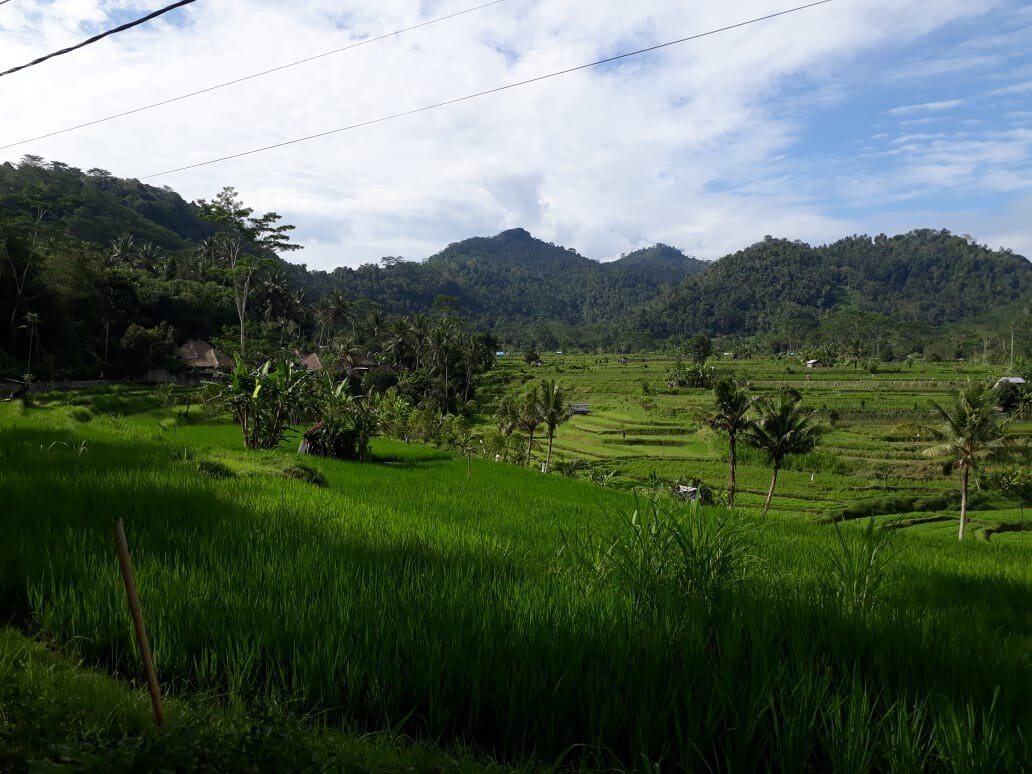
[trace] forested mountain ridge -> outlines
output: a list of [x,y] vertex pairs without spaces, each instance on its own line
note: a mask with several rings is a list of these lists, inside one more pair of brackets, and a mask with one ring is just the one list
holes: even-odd
[[332,289],[352,298],[374,299],[389,313],[409,313],[425,310],[437,295],[453,296],[462,312],[484,327],[540,321],[552,321],[572,325],[608,322],[649,301],[690,274],[703,270],[709,264],[689,257],[672,247],[661,245],[635,252],[610,263],[597,262],[569,249],[534,238],[526,230],[516,228],[491,237],[475,237],[452,244],[420,263],[388,259],[382,264],[338,269],[320,277],[317,292]]
[[83,241],[106,245],[124,234],[131,234],[137,242],[149,242],[164,250],[181,250],[211,235],[216,230],[198,217],[197,209],[171,189],[146,185],[137,180],[116,178],[105,170],[96,168],[85,171],[57,162],[45,162],[37,157],[25,157],[30,161],[15,165],[8,163],[0,164],[0,212],[6,220],[21,214],[38,218],[53,232],[58,226],[66,235]]
[[996,251],[944,230],[923,229],[896,236],[851,236],[821,247],[771,237],[715,262],[708,270],[689,277],[639,315],[638,320],[652,335],[663,337],[701,331],[714,335],[753,335],[788,328],[799,330],[801,340],[818,330],[822,317],[844,310],[890,318],[898,322],[937,326],[984,314],[1005,305],[1025,301],[1032,305],[1032,262],[1009,251]]

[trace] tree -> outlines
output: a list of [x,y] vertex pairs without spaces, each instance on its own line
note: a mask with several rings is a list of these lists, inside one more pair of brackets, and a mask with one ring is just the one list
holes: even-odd
[[510,437],[520,424],[520,405],[515,396],[511,394],[502,396],[494,415],[494,420],[498,431],[503,440],[503,461],[508,461]]
[[539,393],[537,389],[531,388],[524,393],[520,406],[519,421],[519,429],[528,434],[528,443],[527,452],[528,462],[532,461],[531,457],[535,432],[537,427],[543,419]]
[[569,417],[564,390],[553,380],[543,380],[538,387],[538,399],[542,419],[547,426],[548,446],[543,472],[547,473],[550,467],[555,431],[558,425],[565,421]]
[[732,378],[719,380],[714,387],[715,405],[714,410],[703,418],[704,423],[714,430],[728,435],[729,443],[729,479],[727,503],[729,509],[733,509],[736,489],[736,451],[738,436],[749,429],[753,422],[747,418],[753,406],[753,400],[744,388],[739,386]]
[[763,517],[767,516],[780,470],[787,456],[791,454],[800,454],[812,451],[824,430],[813,422],[814,412],[803,409],[799,398],[789,392],[782,392],[776,400],[765,398],[756,400],[755,405],[759,412],[760,417],[747,428],[745,437],[748,442],[765,453],[768,462],[772,467],[772,478],[763,509]]
[[686,351],[693,363],[702,365],[712,354],[713,349],[711,340],[703,334],[695,334],[690,338],[686,344]]
[[281,252],[302,249],[301,245],[291,243],[288,232],[295,228],[291,225],[277,225],[281,218],[276,212],[269,212],[257,217],[252,215],[253,209],[243,205],[233,187],[226,187],[210,202],[201,199],[197,202],[200,217],[217,225],[221,229],[213,238],[211,246],[225,273],[232,289],[240,327],[240,355],[246,355],[246,322],[248,301],[256,273],[268,266],[268,259]]
[[321,299],[318,306],[317,315],[322,332],[320,340],[332,339],[345,325],[351,324],[354,332],[355,314],[352,304],[343,293],[336,291]]
[[939,442],[935,445],[924,450],[925,456],[950,456],[953,468],[959,468],[961,475],[961,506],[958,539],[963,540],[967,515],[969,481],[971,472],[976,471],[983,460],[1001,456],[1008,450],[1009,439],[1006,430],[1007,420],[997,408],[994,394],[986,384],[970,383],[956,393],[952,406],[945,407],[935,401],[930,404],[940,423],[939,428],[929,428]]

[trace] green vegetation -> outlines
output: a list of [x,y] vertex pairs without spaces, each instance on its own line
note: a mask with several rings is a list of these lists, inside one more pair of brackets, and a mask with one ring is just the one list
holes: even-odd
[[270,703],[251,714],[238,705],[216,705],[202,698],[165,700],[166,729],[154,729],[147,695],[80,665],[9,628],[0,628],[0,770],[7,772],[37,771],[88,772],[171,770],[192,771],[294,771],[303,770],[394,771],[400,770],[461,772],[502,770],[476,763],[469,755],[450,756],[392,735],[345,734],[320,726],[318,716],[299,717],[287,706]]
[[[661,244],[604,264],[535,238],[520,228],[454,243],[422,263],[387,257],[380,264],[318,272],[281,259],[279,254],[296,248],[276,213],[257,215],[228,187],[209,201],[186,202],[173,191],[27,156],[20,165],[0,164],[0,354],[0,375],[16,377],[29,373],[43,379],[144,376],[148,370],[175,366],[175,346],[195,337],[214,343],[225,353],[253,354],[253,366],[269,358],[316,352],[342,363],[368,356],[366,344],[396,317],[424,315],[443,299],[440,311],[469,320],[472,331],[490,331],[507,351],[638,351],[654,349],[660,339],[683,343],[694,359],[701,343],[741,355],[798,352],[858,367],[895,361],[913,353],[950,360],[960,357],[1003,363],[1032,346],[1028,299],[1032,296],[1032,264],[1018,255],[992,250],[945,231],[920,230],[894,237],[850,237],[822,247],[771,238],[713,263],[700,262]],[[674,382],[692,387],[709,378],[695,360]]]
[[[1024,259],[939,231],[847,239],[822,247],[770,239],[706,267],[663,244],[603,265],[515,230],[454,244],[421,264],[398,260],[325,274],[281,261],[291,227],[244,205],[231,188],[190,205],[168,191],[31,157],[0,172],[0,374],[44,379],[99,374],[140,377],[146,369],[177,369],[175,346],[198,336],[237,356],[236,369],[201,386],[115,387],[46,393],[4,380],[0,417],[0,769],[87,769],[400,769],[470,770],[486,767],[739,771],[1019,771],[1030,758],[1032,520],[1026,519],[1032,404],[1030,381],[1032,268]],[[110,542],[114,519],[124,519],[171,722],[168,730],[149,729],[136,682],[140,671]],[[975,540],[950,540],[958,513]],[[663,338],[666,353],[637,355]],[[569,351],[621,348],[622,356]]]
[[[0,610],[6,619],[58,651],[54,656],[8,632],[0,649],[1,734],[13,766],[68,750],[103,762],[193,759],[207,744],[223,757],[199,758],[216,770],[233,768],[236,757],[289,767],[311,748],[314,764],[472,766],[471,758],[532,767],[774,769],[951,771],[1020,770],[1030,753],[1032,668],[1028,654],[1029,546],[1021,532],[996,531],[990,540],[957,542],[921,513],[826,525],[815,518],[868,491],[884,496],[886,489],[856,471],[822,474],[817,487],[787,459],[778,519],[760,520],[766,470],[761,459],[741,461],[741,504],[733,510],[678,503],[655,488],[606,487],[482,459],[462,460],[430,447],[373,438],[373,464],[298,456],[284,448],[244,451],[239,428],[223,418],[182,414],[174,404],[187,398],[121,388],[37,397],[36,406],[0,405],[0,486],[6,506],[0,560]],[[610,449],[652,438],[645,431],[713,433],[693,419],[712,392],[665,389],[663,363],[601,364],[566,358],[555,381],[593,410],[556,427],[556,450],[583,434],[583,423],[621,423],[637,434]],[[179,719],[167,733],[146,728],[143,698],[65,661],[129,678],[139,672],[111,543],[111,523],[125,518],[160,678]],[[903,453],[918,461],[927,441],[885,441],[896,415],[866,430],[840,419],[825,441],[864,454]],[[786,387],[775,363],[741,364],[752,391],[774,395]],[[656,446],[655,467],[700,469],[681,455],[696,442],[674,434],[680,446]],[[862,391],[837,407],[846,416],[862,401],[879,418],[900,398]],[[723,480],[725,439],[709,436],[699,448]],[[955,492],[955,484],[940,471],[936,480],[880,483]],[[637,401],[646,370],[657,402],[649,416]],[[801,381],[806,405],[817,406],[832,392]],[[535,368],[505,361],[501,374],[512,377]],[[58,689],[86,681],[97,698]],[[358,735],[388,730],[393,736],[356,743]],[[824,373],[813,380],[841,386],[842,374]],[[1018,517],[997,500],[1004,522]],[[18,664],[56,663],[50,672]],[[936,389],[948,394],[959,374]],[[971,517],[987,529],[986,510]],[[915,381],[928,385],[936,366]]]

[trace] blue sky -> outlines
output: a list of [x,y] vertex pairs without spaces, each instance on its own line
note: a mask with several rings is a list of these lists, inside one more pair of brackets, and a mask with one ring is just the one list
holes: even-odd
[[[831,74],[825,85],[831,95],[808,112],[800,111],[801,129],[791,150],[795,168],[794,183],[826,197],[825,211],[833,217],[875,223],[902,224],[936,216],[937,221],[928,225],[964,229],[955,219],[973,223],[1005,216],[1032,191],[1032,6],[1007,2],[982,15],[948,24],[901,47],[883,47],[865,54]],[[1028,211],[1027,228],[1032,232],[1032,211]],[[805,83],[798,90],[801,101],[805,101]]]
[[[324,268],[375,261],[387,254],[421,259],[457,239],[518,227],[601,260],[662,240],[703,258],[716,258],[770,234],[821,243],[849,234],[943,228],[1032,256],[1032,5],[1014,0],[844,0],[608,66],[409,118],[194,170],[150,178],[153,173],[436,102],[786,9],[784,0],[726,2],[669,0],[507,0],[490,8],[237,86],[97,126],[0,151],[0,160],[34,154],[175,188],[188,198],[209,197],[224,185],[235,185],[252,207],[283,213],[308,249],[291,257]],[[471,7],[477,0],[307,0],[202,0],[137,29],[0,82],[0,97],[25,109],[0,118],[0,145],[179,94]],[[18,0],[0,7],[0,65],[17,64],[163,5],[121,0]]]

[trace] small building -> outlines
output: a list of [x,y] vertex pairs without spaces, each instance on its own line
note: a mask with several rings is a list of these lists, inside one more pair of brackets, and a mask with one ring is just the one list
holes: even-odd
[[219,371],[232,369],[234,363],[233,359],[216,350],[211,344],[203,340],[189,340],[177,349],[177,357],[187,368],[197,371]]
[[1023,377],[1015,376],[1005,376],[996,381],[995,387],[999,387],[1003,384],[1024,385],[1028,382]]
[[569,407],[569,413],[572,415],[590,415],[590,409],[589,404],[571,404]]
[[816,359],[812,359],[805,362],[805,367],[810,369],[824,367],[823,361]]

